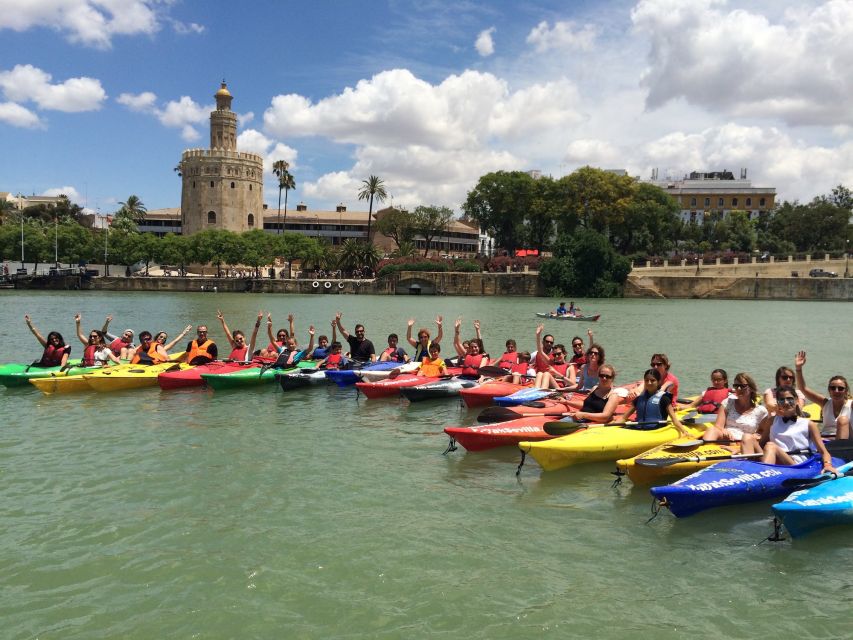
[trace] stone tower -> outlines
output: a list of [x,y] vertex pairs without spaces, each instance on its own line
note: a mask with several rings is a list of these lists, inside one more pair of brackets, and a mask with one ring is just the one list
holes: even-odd
[[220,89],[215,93],[216,109],[210,113],[210,149],[186,149],[176,170],[182,178],[181,215],[183,236],[207,229],[222,229],[237,232],[263,228],[263,158],[257,154],[241,152],[236,149],[237,116],[231,109],[232,96],[223,80]]

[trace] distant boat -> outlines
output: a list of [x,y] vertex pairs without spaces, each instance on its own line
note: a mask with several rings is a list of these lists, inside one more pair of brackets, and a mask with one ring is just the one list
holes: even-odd
[[600,318],[600,314],[588,316],[584,315],[579,316],[577,315],[560,315],[553,312],[549,312],[545,313],[535,313],[537,317],[557,320],[585,322],[595,322]]

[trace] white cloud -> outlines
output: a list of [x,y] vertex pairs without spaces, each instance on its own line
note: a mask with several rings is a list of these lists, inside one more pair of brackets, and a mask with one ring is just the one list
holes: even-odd
[[853,123],[853,113],[847,106],[853,99],[853,85],[849,81],[849,69],[853,67],[853,3],[848,0],[829,0],[817,6],[789,9],[773,20],[766,15],[739,8],[730,9],[724,0],[704,2],[680,2],[676,0],[641,0],[631,13],[636,32],[649,39],[648,67],[643,75],[643,84],[648,90],[647,105],[653,109],[680,97],[693,105],[735,116],[775,118],[792,125],[831,125]]
[[475,48],[481,57],[486,57],[491,56],[494,52],[494,44],[492,35],[495,31],[494,27],[481,31],[478,36],[475,42]]
[[176,20],[171,20],[171,24],[174,32],[180,35],[197,34],[205,33],[205,28],[204,26],[194,22],[186,23]]
[[71,203],[78,204],[82,201],[82,197],[75,187],[71,186],[58,187],[50,188],[44,191],[42,195],[49,196],[56,196],[65,195]]
[[284,160],[290,164],[291,171],[297,167],[297,150],[274,140],[254,129],[246,129],[237,136],[237,148],[241,151],[255,153],[264,157],[264,167],[268,175],[272,175],[272,163],[278,160]]
[[86,77],[71,78],[62,83],[51,84],[52,75],[34,66],[28,65],[16,65],[12,70],[0,72],[0,88],[8,99],[15,102],[33,101],[39,108],[67,112],[78,112],[98,110],[107,96],[99,80]]
[[598,32],[598,30],[594,25],[588,24],[581,26],[572,21],[559,21],[554,23],[552,28],[547,21],[542,21],[530,31],[526,39],[527,43],[533,45],[537,52],[545,52],[551,50],[570,50],[589,51],[593,49]]
[[157,97],[154,93],[148,91],[137,94],[123,93],[115,100],[132,111],[154,115],[165,127],[180,129],[182,138],[189,143],[200,139],[201,135],[196,127],[208,120],[210,112],[214,109],[213,105],[202,106],[187,96],[183,96],[177,101],[173,100],[166,103],[162,108],[156,105]]
[[578,139],[573,141],[567,146],[564,158],[566,162],[575,167],[587,165],[602,168],[620,168],[625,158],[622,150],[607,140],[593,139]]
[[252,111],[240,114],[240,113],[237,114],[238,120],[238,127],[243,128],[254,120],[255,115]]
[[9,29],[20,32],[35,28],[44,27],[65,34],[69,41],[103,49],[110,48],[113,36],[120,35],[153,34],[160,28],[159,14],[166,10],[169,4],[154,0],[0,0],[0,29]]
[[27,128],[43,128],[44,124],[41,120],[38,115],[18,104],[11,102],[0,103],[0,121],[16,127]]
[[157,97],[153,92],[147,91],[139,94],[123,93],[116,98],[117,102],[128,107],[130,110],[138,112],[153,112]]

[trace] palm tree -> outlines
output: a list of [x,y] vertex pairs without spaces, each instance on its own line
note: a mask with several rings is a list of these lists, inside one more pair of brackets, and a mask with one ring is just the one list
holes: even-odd
[[358,194],[358,200],[369,200],[369,211],[367,235],[367,243],[371,243],[371,223],[374,198],[380,202],[382,202],[386,199],[387,195],[384,185],[384,181],[375,175],[371,175],[367,180],[363,180],[363,185]]
[[147,209],[139,197],[135,195],[130,195],[126,202],[119,203],[121,206],[118,213],[122,213],[137,224],[144,222]]
[[281,191],[285,190],[285,215],[284,222],[286,225],[286,217],[287,199],[288,191],[295,188],[295,181],[293,176],[288,170],[290,164],[283,160],[278,160],[273,163],[273,173],[279,178],[278,225],[278,233],[281,233],[283,229],[281,222]]
[[391,258],[409,258],[417,255],[417,249],[415,243],[410,240],[402,240],[397,248],[391,254]]

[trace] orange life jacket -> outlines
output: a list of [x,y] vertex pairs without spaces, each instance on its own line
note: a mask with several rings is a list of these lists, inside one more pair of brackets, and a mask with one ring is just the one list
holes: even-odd
[[212,340],[208,339],[199,346],[197,339],[191,342],[191,348],[186,357],[186,363],[192,363],[195,358],[200,356],[205,358],[209,361],[215,360],[208,351],[209,347],[215,343]]
[[161,363],[166,361],[157,350],[157,343],[152,342],[147,352],[140,355],[141,345],[136,351],[131,361],[131,364],[138,364],[149,365]]

